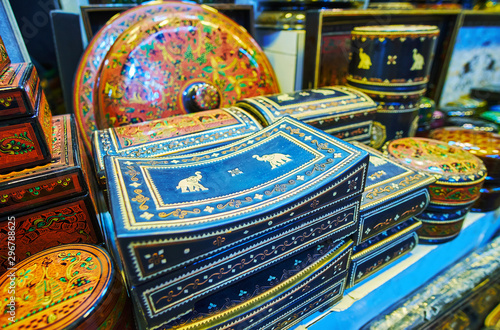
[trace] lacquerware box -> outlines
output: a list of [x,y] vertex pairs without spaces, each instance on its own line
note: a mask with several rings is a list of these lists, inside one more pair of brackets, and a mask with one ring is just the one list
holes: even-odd
[[[12,217],[16,218],[16,239],[17,243],[16,255],[18,262],[35,253],[56,245],[70,243],[98,243],[102,240],[96,217],[96,211],[91,195],[85,167],[82,163],[81,150],[79,146],[76,128],[73,119],[70,115],[63,115],[53,117],[52,160],[49,164],[26,169],[22,171],[0,175],[0,215],[5,218]],[[0,238],[6,241],[8,232],[7,221],[0,223]],[[1,273],[8,267],[5,260],[2,256],[3,261],[0,265]],[[0,251],[0,255],[6,256],[7,252],[6,244]]]
[[[220,313],[232,312],[227,320],[232,319],[234,310],[223,307],[226,299],[233,300],[259,287],[267,289],[258,292],[259,299],[276,297],[288,293],[290,280],[286,276],[280,278],[274,274],[289,274],[299,263],[304,262],[314,249],[323,250],[324,260],[312,268],[321,272],[328,269],[327,265],[341,257],[335,253],[341,251],[350,254],[352,244],[349,240],[356,241],[361,194],[363,190],[369,158],[366,152],[289,117],[285,117],[269,127],[229,145],[198,153],[151,159],[138,159],[122,157],[105,157],[107,184],[113,224],[106,224],[111,242],[120,254],[126,276],[139,312],[140,323],[153,328],[177,322],[181,314],[183,320],[194,320],[195,311],[203,314],[202,322],[212,311]],[[344,280],[336,278],[329,285],[336,285]],[[347,263],[342,263],[338,271],[346,270]],[[331,246],[324,249],[318,245]]]
[[52,116],[44,94],[40,87],[37,73],[33,65],[26,63],[20,63],[10,65],[0,77],[0,148],[2,156],[0,160],[0,173],[6,173],[16,170],[20,170],[26,167],[49,163],[51,155],[51,145],[52,129],[51,120]]
[[409,219],[402,223],[396,225],[359,245],[354,247],[348,276],[347,287],[351,287],[356,285],[400,258],[411,252],[418,243],[418,236],[416,231],[421,227],[422,223],[413,219]]
[[181,115],[132,125],[110,128],[94,132],[93,137],[93,152],[96,171],[100,185],[105,185],[104,160],[104,155],[123,156],[129,156],[147,158],[201,151],[205,149],[216,147],[232,142],[256,132],[262,128],[259,122],[242,109],[232,107],[220,109],[204,111],[185,115]]
[[284,116],[290,116],[322,130],[329,134],[346,141],[352,141],[369,142],[371,130],[377,107],[376,103],[366,95],[354,89],[343,86],[333,86],[288,93],[253,97],[241,100],[235,105],[246,110],[259,119],[263,126],[270,125]]
[[368,152],[370,156],[366,185],[362,198],[359,225],[359,239],[355,244],[357,245],[421,213],[427,208],[430,199],[428,188],[436,179],[432,176],[422,173],[403,165],[396,161],[385,156],[380,152],[369,147],[358,143],[352,143],[357,147]]

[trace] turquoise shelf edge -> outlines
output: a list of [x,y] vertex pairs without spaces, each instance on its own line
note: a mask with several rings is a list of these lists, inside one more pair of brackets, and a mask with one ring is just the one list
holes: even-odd
[[440,273],[454,264],[464,256],[489,242],[500,228],[500,209],[486,213],[468,213],[462,231],[458,237],[450,242],[439,245],[424,245],[420,244],[410,253],[379,273],[373,275],[358,285],[345,291],[342,301],[321,313],[317,312],[304,320],[295,328],[299,330],[344,329],[342,330],[358,329],[396,302],[400,300],[428,282]]

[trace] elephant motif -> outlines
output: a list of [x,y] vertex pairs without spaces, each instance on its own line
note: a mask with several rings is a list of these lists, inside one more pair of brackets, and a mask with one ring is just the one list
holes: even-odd
[[257,155],[253,155],[253,158],[255,158],[260,161],[266,161],[270,163],[271,167],[271,169],[274,169],[290,161],[291,161],[290,155],[287,155],[279,153],[273,153],[275,154],[270,154],[261,156]]
[[412,67],[409,69],[412,71],[418,70],[422,70],[425,62],[424,61],[424,57],[420,54],[419,54],[417,49],[415,47],[413,50],[413,59],[414,61]]
[[360,48],[359,51],[359,55],[360,61],[358,65],[358,69],[362,69],[369,70],[372,65],[371,59],[370,58],[368,54],[364,53],[364,52],[363,48]]
[[191,176],[187,178],[180,180],[176,188],[177,189],[181,189],[182,193],[199,191],[202,190],[209,190],[201,184],[199,182],[202,178],[201,172],[200,171],[196,171],[194,176]]

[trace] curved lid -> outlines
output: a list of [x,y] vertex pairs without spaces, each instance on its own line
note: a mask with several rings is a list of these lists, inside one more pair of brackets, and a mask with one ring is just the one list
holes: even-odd
[[466,117],[451,117],[446,120],[447,124],[451,126],[459,126],[466,129],[476,130],[488,132],[498,132],[500,129],[500,127],[496,124],[482,119]]
[[[0,313],[0,323],[4,325],[3,329],[28,329],[36,322],[36,329],[58,329],[75,327],[92,317],[91,312],[102,303],[115,276],[114,268],[108,253],[100,247],[86,244],[69,244],[52,248],[36,254],[13,266],[18,270],[8,271],[0,277],[0,290],[3,298],[0,302],[0,309],[7,312]],[[8,304],[12,295],[15,300],[15,311],[14,315],[15,323],[11,322],[10,306]],[[11,291],[15,291],[14,296]]]
[[352,34],[374,35],[389,34],[398,34],[402,33],[407,34],[438,34],[439,30],[437,26],[425,25],[375,25],[373,26],[366,26],[354,27]]
[[450,145],[458,147],[471,153],[479,157],[498,158],[500,161],[500,135],[489,132],[479,131],[456,127],[446,127],[433,130],[430,134],[430,138],[446,142]]
[[423,138],[403,138],[388,142],[384,147],[384,152],[404,164],[416,170],[424,172],[435,176],[439,183],[451,184],[456,183],[470,183],[479,180],[483,180],[486,176],[486,169],[483,163],[480,159],[465,151],[459,148],[451,146],[441,141]]
[[119,36],[109,50],[103,61],[98,77],[98,86],[94,90],[94,107],[96,111],[97,125],[102,128],[123,125],[156,119],[191,112],[228,106],[243,98],[278,92],[277,80],[272,67],[263,52],[258,45],[244,29],[233,21],[209,7],[185,3],[175,3],[175,6],[184,7],[182,11],[156,14],[142,20],[131,26]]

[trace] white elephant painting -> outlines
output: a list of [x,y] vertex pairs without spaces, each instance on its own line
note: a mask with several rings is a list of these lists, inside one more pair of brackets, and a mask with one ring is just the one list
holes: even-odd
[[200,171],[196,171],[194,176],[191,176],[187,178],[180,180],[176,188],[177,189],[181,189],[182,193],[199,191],[202,190],[209,190],[201,184],[199,182],[202,178],[201,172]]
[[266,161],[270,163],[271,167],[271,169],[274,169],[290,161],[291,161],[290,155],[287,155],[279,153],[273,153],[275,154],[270,154],[261,156],[257,155],[253,155],[253,158],[255,158],[260,161]]

